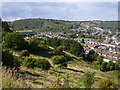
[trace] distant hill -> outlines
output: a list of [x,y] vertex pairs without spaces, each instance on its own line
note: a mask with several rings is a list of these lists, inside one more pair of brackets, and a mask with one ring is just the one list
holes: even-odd
[[72,22],[68,21],[60,20],[46,19],[26,19],[22,20],[18,20],[10,23],[9,24],[12,28],[12,29],[16,30],[31,29],[35,32],[69,32],[69,33],[74,31],[70,30],[74,28],[78,28],[78,27],[80,24],[80,22],[78,22],[70,21]]
[[81,23],[86,24],[90,26],[100,27],[101,28],[105,29],[116,30],[114,31],[118,30],[118,22],[116,21],[68,21],[60,20],[48,19],[44,19],[38,18],[40,19],[25,19],[17,20],[13,22],[9,22],[9,24],[13,30],[18,30],[31,29],[35,32],[61,32],[65,33],[64,32],[71,33],[75,32],[71,29],[77,29],[80,25]]
[[101,27],[99,28],[105,29],[114,30],[118,30],[118,21],[83,21],[82,23],[86,24],[90,26]]

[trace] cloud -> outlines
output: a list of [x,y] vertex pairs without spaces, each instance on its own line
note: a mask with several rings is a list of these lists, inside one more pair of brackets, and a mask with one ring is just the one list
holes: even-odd
[[54,18],[58,19],[73,20],[78,20],[76,21],[85,20],[92,20],[96,19],[105,20],[117,20],[118,11],[117,10],[117,3],[109,2],[86,2],[68,2],[6,2],[2,3],[2,18],[5,20],[13,20],[23,18]]
[[3,2],[119,2],[119,0],[0,0]]

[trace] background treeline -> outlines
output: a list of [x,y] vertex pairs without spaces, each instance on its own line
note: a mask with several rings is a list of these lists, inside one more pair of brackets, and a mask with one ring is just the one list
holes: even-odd
[[76,22],[72,21],[72,22],[61,20],[46,19],[26,19],[22,20],[18,20],[10,23],[9,24],[13,30],[18,30],[31,29],[35,32],[69,32],[69,33],[74,31],[70,30],[74,28],[78,28],[78,27],[80,23],[81,22]]
[[83,21],[83,23],[88,25],[91,26],[99,27],[103,29],[116,30],[118,30],[118,24],[119,26],[118,21]]
[[91,26],[99,27],[103,29],[105,29],[116,30],[114,31],[118,30],[118,22],[116,21],[66,21],[62,20],[46,19],[42,19],[38,18],[40,19],[26,19],[18,20],[11,22],[9,22],[10,28],[13,30],[20,30],[31,29],[35,32],[61,32],[65,33],[64,32],[72,33],[75,32],[71,29],[77,29],[80,25],[80,24],[84,23],[83,24]]

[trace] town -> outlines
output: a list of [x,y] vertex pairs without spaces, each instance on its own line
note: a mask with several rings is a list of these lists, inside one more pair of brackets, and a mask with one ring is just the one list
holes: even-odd
[[[102,39],[104,38],[100,39],[93,39],[85,40],[84,36],[82,39],[84,39],[84,43],[81,43],[81,39],[76,40],[76,39],[68,37],[65,36],[71,35],[71,33],[67,34],[61,33],[43,32],[41,32],[31,36],[30,38],[32,38],[34,37],[46,39],[45,37],[53,38],[66,39],[70,39],[75,40],[80,43],[84,46],[85,54],[88,54],[91,49],[93,50],[100,55],[104,56],[104,61],[108,62],[108,61],[112,60],[110,61],[116,62],[116,60],[120,59],[120,52],[119,54],[120,48],[120,40],[118,36],[119,33],[120,35],[120,32],[116,31],[116,33],[111,37],[108,35],[112,34],[112,31],[108,30],[105,30],[98,27],[94,27],[86,25],[81,24],[78,29],[73,29],[73,31],[83,32],[84,30],[84,32],[87,31],[92,30],[92,32],[86,33],[82,33],[85,35],[89,35],[96,36],[101,35],[101,36],[106,38]],[[27,34],[32,33],[32,30],[18,30],[20,31],[16,31],[21,33],[23,34]],[[28,41],[29,37],[28,37],[26,35],[24,39],[27,39]],[[110,33],[107,35],[103,34],[106,32]],[[76,37],[79,37],[79,34],[76,33]]]

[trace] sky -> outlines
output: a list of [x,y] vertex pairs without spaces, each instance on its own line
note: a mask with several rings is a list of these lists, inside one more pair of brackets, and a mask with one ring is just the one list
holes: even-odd
[[62,20],[77,21],[84,21],[95,20],[110,21],[114,21],[118,20],[118,2],[2,2],[2,20],[8,21],[12,21],[21,19],[34,18],[45,18]]

